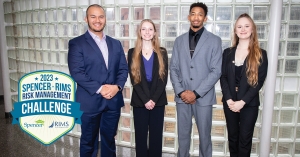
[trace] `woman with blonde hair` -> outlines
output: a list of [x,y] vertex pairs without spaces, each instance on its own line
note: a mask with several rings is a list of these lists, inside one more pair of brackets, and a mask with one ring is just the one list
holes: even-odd
[[[165,105],[167,105],[167,100],[165,86],[166,88],[168,73],[168,59],[167,52],[165,48],[160,47],[156,28],[151,19],[143,19],[141,22],[137,31],[137,38],[135,48],[131,48],[128,52],[128,67],[131,81],[133,88],[131,100],[131,105],[133,108],[135,135],[136,157],[160,157],[162,154],[162,140],[163,128]],[[149,132],[149,149],[147,144],[148,130]]]
[[260,48],[259,45],[256,27],[255,23],[248,14],[244,13],[238,17],[234,26],[234,35],[232,43],[232,47],[225,49],[223,53],[222,72],[220,80],[223,96],[222,101],[227,125],[230,157],[250,157],[254,127],[257,119],[260,104],[259,97],[259,91],[262,87],[267,74],[268,62],[266,51]]

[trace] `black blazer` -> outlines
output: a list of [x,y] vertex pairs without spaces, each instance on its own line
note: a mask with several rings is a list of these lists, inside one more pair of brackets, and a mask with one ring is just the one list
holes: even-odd
[[133,88],[131,99],[131,105],[135,107],[145,107],[145,105],[150,99],[156,103],[155,107],[156,106],[160,106],[167,105],[167,100],[165,87],[166,87],[168,75],[168,59],[167,52],[165,48],[160,49],[163,55],[163,57],[165,68],[165,76],[163,80],[159,78],[159,66],[158,57],[156,53],[152,53],[154,54],[153,68],[152,75],[152,82],[150,90],[149,91],[148,84],[146,78],[146,74],[143,61],[142,54],[141,57],[141,82],[137,84],[134,84],[132,75],[131,70],[132,57],[134,52],[134,48],[130,48],[128,52],[128,63],[129,73],[131,81]]
[[[233,99],[231,100],[236,101],[242,100],[247,104],[244,106],[258,106],[260,105],[259,96],[259,91],[263,85],[264,82],[267,75],[268,63],[267,54],[265,50],[261,49],[262,53],[262,60],[260,60],[261,64],[259,67],[258,72],[258,83],[256,87],[253,87],[248,84],[246,74],[246,64],[243,65],[241,75],[240,85],[237,93],[235,90],[235,66],[234,62],[235,58],[236,47],[231,47],[233,48],[228,48],[224,50],[223,55],[222,70],[222,74],[220,79],[221,87],[223,95],[222,102],[223,100],[223,104],[228,104],[225,102],[229,99]],[[247,58],[246,57],[245,63],[247,62]]]

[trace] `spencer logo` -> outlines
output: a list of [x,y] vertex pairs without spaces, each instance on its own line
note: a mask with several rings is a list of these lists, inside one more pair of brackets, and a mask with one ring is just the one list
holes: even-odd
[[34,122],[36,123],[35,124],[33,123],[34,124],[29,124],[26,122],[25,121],[24,126],[25,128],[34,127],[43,127],[44,125],[44,121],[42,120],[38,120]]
[[68,121],[62,122],[53,121],[51,125],[50,124],[49,128],[65,128],[69,127]]

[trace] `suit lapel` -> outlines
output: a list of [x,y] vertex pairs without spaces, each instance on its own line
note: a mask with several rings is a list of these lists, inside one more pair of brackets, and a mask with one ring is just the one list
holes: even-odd
[[196,46],[192,59],[196,57],[195,56],[199,53],[200,53],[201,48],[204,44],[208,37],[208,33],[206,29],[204,27],[204,30]]
[[85,37],[88,44],[89,42],[89,45],[93,48],[96,55],[97,56],[98,56],[101,61],[101,63],[105,64],[105,62],[101,51],[96,43],[92,37],[89,33],[88,30],[85,34]]
[[108,68],[109,72],[110,70],[112,66],[111,67],[112,64],[113,54],[114,56],[113,52],[114,54],[112,43],[110,39],[110,37],[106,36],[106,40],[108,51]]
[[191,60],[190,54],[189,39],[189,33],[188,32],[184,34],[183,37],[183,44],[185,51],[183,52],[187,52],[186,53],[185,57],[186,55],[189,61]]
[[232,63],[231,65],[230,63],[233,74],[235,74],[235,59],[236,47],[233,48],[229,51],[231,51],[230,54],[230,62]]

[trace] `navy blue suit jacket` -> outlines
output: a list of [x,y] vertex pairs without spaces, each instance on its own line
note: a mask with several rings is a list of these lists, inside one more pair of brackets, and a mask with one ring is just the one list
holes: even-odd
[[124,106],[124,102],[121,90],[110,100],[105,99],[101,95],[96,93],[100,86],[105,84],[118,85],[123,88],[128,76],[128,68],[124,52],[121,43],[119,41],[108,36],[106,36],[106,41],[108,49],[108,68],[106,68],[105,62],[101,52],[99,48],[94,40],[87,30],[86,33],[69,41],[68,64],[70,73],[72,77],[77,83],[76,98],[76,102],[79,102],[81,105],[80,109],[85,112],[88,113],[98,112],[103,110],[107,107],[112,110],[117,110]]

